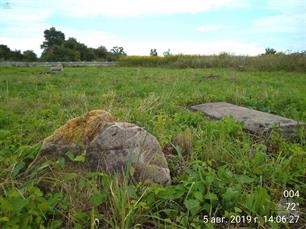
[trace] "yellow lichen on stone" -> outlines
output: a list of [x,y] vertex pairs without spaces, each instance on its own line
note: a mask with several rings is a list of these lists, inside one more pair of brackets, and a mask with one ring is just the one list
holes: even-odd
[[99,110],[93,110],[84,115],[84,117],[86,124],[84,130],[84,136],[86,141],[91,141],[96,134],[96,132],[106,124],[106,122],[114,122],[114,119],[111,114],[105,111]]
[[55,142],[59,144],[69,144],[79,142],[85,143],[92,140],[98,130],[104,126],[108,122],[113,122],[114,120],[111,114],[105,111],[101,110],[94,110],[87,113],[80,117],[74,118],[70,120],[63,126],[55,130],[53,134],[44,140],[44,144],[50,142]]

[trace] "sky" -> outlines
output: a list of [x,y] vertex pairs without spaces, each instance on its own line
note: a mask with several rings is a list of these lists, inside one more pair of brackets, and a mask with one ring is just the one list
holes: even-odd
[[73,37],[90,47],[95,48],[102,45],[109,49],[115,46],[122,46],[128,55],[149,55],[150,49],[156,48],[159,55],[169,49],[172,54],[199,54],[204,55],[225,52],[237,55],[257,55],[263,53],[266,48],[273,48],[278,51],[291,52],[306,50],[306,0],[128,0],[54,0],[50,1],[42,0],[0,0],[0,44],[4,44],[14,50],[34,50],[39,56],[42,51],[40,47],[44,39],[43,31],[52,27],[65,33],[66,38]]

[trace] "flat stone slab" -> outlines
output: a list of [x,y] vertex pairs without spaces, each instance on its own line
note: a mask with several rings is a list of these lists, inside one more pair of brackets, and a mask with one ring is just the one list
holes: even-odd
[[278,126],[282,132],[285,137],[291,137],[295,135],[297,128],[306,128],[306,123],[297,121],[268,113],[263,112],[223,102],[218,102],[214,103],[208,103],[195,105],[190,108],[194,111],[198,111],[203,113],[207,116],[214,119],[222,119],[226,116],[232,116],[236,120],[240,121],[244,123],[244,129],[252,133],[257,134],[265,134],[270,132],[273,126]]

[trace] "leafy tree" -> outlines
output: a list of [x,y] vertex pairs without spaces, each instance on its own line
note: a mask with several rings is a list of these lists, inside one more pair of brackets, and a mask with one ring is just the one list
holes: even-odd
[[45,40],[41,46],[42,49],[47,50],[51,48],[56,45],[61,45],[65,40],[65,35],[61,31],[57,31],[54,27],[51,27],[48,31],[48,29],[44,31],[44,34]]
[[150,56],[158,56],[157,50],[155,49],[151,49],[150,52]]
[[14,50],[16,51],[11,51],[11,52],[9,60],[16,61],[21,61],[23,60],[23,56],[20,50]]
[[96,58],[95,57],[93,50],[89,48],[84,44],[80,43],[78,43],[78,49],[77,49],[80,53],[80,59],[83,61],[90,61]]
[[3,60],[8,61],[6,60],[13,61],[22,61],[24,57],[21,52],[22,51],[18,50],[13,51],[8,47],[5,45],[0,45],[0,60]]
[[37,55],[31,50],[27,50],[23,52],[23,57],[24,61],[36,61],[37,59]]
[[170,49],[169,49],[162,54],[165,56],[171,56],[172,55],[170,51]]
[[86,61],[91,61],[97,59],[107,59],[111,58],[111,60],[116,59],[122,55],[126,55],[122,47],[113,47],[111,55],[104,46],[101,46],[96,49],[89,48],[84,44],[79,42],[74,38],[70,38],[65,41],[65,35],[61,31],[57,31],[53,26],[49,29],[44,31],[45,40],[41,46],[44,50],[42,54],[41,59],[47,61],[79,61],[77,60]]
[[69,39],[63,42],[63,46],[72,50],[79,52],[80,56],[80,60],[85,61],[90,61],[95,59],[95,56],[94,51],[92,48],[88,48],[86,45],[79,42],[74,38],[69,38]]
[[75,38],[69,38],[69,39],[63,42],[64,47],[71,49],[75,49],[74,50],[78,49],[79,45],[79,44]]
[[11,53],[10,47],[9,49],[6,45],[2,45],[1,43],[0,48],[0,60],[9,60]]
[[123,47],[114,46],[110,52],[103,46],[101,46],[96,49],[87,47],[85,44],[79,42],[74,38],[70,38],[65,41],[65,35],[61,31],[57,31],[54,27],[52,27],[44,31],[45,40],[41,46],[44,49],[40,59],[47,61],[76,61],[81,60],[81,61],[104,60],[116,60],[121,56],[125,56],[126,54],[124,51]]
[[94,49],[94,52],[96,59],[100,59],[101,61],[101,59],[105,60],[107,58],[108,54],[108,49],[107,51],[106,47],[102,46],[100,46],[96,49]]
[[42,56],[42,60],[47,61],[79,61],[80,59],[80,52],[76,50],[66,47],[62,44],[63,45],[56,45],[44,52]]
[[78,60],[85,61],[91,61],[95,59],[94,49],[90,48],[89,49],[86,45],[79,42],[74,38],[70,38],[67,40],[65,40],[60,43],[62,44],[55,45],[45,50],[42,55],[42,59],[46,61],[80,61]]
[[93,48],[87,48],[85,57],[87,58],[84,60],[91,61],[96,60],[97,59],[95,53],[95,49]]
[[114,46],[111,50],[111,53],[116,57],[125,56],[127,55],[124,50],[123,47]]
[[266,48],[265,51],[265,55],[273,55],[277,53],[277,51],[275,49],[271,48]]

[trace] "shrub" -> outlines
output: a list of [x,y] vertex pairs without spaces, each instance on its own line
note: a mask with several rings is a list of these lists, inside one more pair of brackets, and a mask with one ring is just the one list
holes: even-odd
[[222,53],[218,55],[212,55],[208,56],[200,55],[172,55],[163,57],[155,56],[130,56],[119,58],[119,62],[121,66],[137,66],[154,67],[158,66],[165,67],[190,68],[232,68],[241,71],[299,71],[301,72],[306,71],[306,56],[304,52],[299,53],[295,53],[289,54],[279,53],[272,55],[248,56],[234,56],[227,53]]

